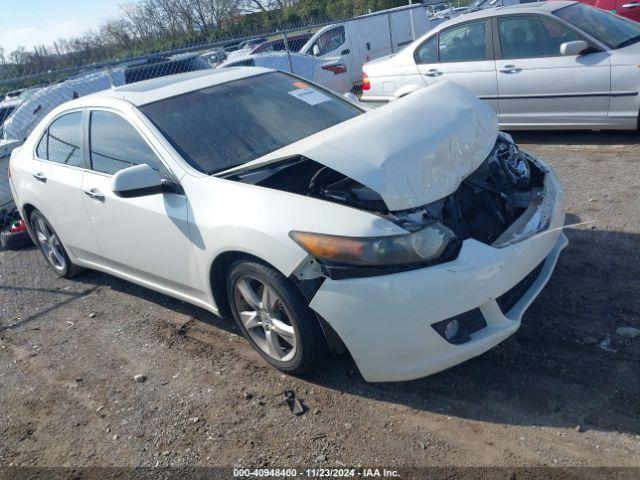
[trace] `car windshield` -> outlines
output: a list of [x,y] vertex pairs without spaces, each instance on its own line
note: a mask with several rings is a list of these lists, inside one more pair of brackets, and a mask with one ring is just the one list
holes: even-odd
[[636,43],[640,41],[640,23],[617,16],[599,9],[581,4],[575,4],[561,8],[554,12],[555,15],[571,24],[605,44],[610,48],[616,49]]
[[363,113],[360,109],[324,90],[310,85],[292,76],[278,72],[274,72],[242,79],[169,98],[141,107],[142,112],[150,119],[184,159],[199,171],[211,174],[241,165]]

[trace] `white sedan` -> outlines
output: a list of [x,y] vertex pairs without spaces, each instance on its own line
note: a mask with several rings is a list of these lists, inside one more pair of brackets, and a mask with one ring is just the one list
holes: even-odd
[[498,114],[500,126],[507,129],[637,129],[640,109],[640,23],[576,2],[555,1],[494,8],[461,15],[440,25],[395,55],[370,62],[363,67],[363,102],[388,102],[426,86],[449,80],[466,87],[490,105]]
[[406,380],[432,374],[482,353],[517,331],[524,312],[546,284],[567,241],[561,230],[564,223],[563,193],[553,172],[542,162],[518,149],[508,136],[499,132],[494,111],[458,86],[442,83],[378,110],[368,111],[315,85],[288,74],[256,67],[186,73],[119,87],[68,102],[52,111],[13,154],[10,164],[11,188],[21,215],[54,272],[67,278],[86,268],[102,271],[162,292],[224,316],[233,315],[245,336],[269,364],[294,375],[313,369],[327,351],[350,352],[366,381]]

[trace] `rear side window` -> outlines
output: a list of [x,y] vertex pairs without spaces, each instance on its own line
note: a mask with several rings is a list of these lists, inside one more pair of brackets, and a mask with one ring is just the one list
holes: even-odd
[[92,168],[95,171],[108,174],[114,174],[125,168],[145,163],[157,171],[161,171],[161,164],[155,154],[133,126],[120,116],[111,112],[101,111],[93,111],[91,115],[90,128],[90,153]]
[[83,166],[81,151],[82,125],[82,112],[73,112],[62,116],[56,119],[49,127],[41,139],[37,147],[36,153],[39,158],[62,164],[80,167]]
[[438,44],[437,39],[439,38],[435,35],[420,46],[416,52],[416,59],[417,63],[422,64],[426,64],[437,63]]
[[456,62],[482,61],[488,59],[487,55],[486,20],[469,22],[443,31],[439,35],[439,59],[441,63]]

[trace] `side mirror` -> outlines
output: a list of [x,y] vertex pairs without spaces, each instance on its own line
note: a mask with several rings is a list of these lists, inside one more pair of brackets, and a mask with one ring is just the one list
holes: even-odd
[[129,198],[138,197],[157,194],[165,192],[165,186],[164,182],[158,173],[147,164],[141,164],[121,170],[114,175],[112,182],[112,190],[118,197]]
[[564,56],[574,56],[579,55],[588,48],[588,43],[582,40],[566,42],[560,45],[560,54]]
[[351,92],[348,92],[343,94],[343,98],[344,98],[351,103],[358,104],[360,104],[360,100],[359,99],[355,94]]
[[315,57],[316,55],[316,57],[320,55],[320,48],[318,44],[314,44],[312,48],[312,52]]

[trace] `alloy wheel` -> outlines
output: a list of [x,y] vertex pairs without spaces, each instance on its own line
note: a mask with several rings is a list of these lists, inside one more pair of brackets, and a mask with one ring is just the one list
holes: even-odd
[[260,349],[270,357],[280,362],[287,362],[295,356],[297,347],[297,338],[290,314],[280,298],[273,288],[254,277],[248,276],[241,276],[234,285],[234,302],[242,324],[253,341]]
[[38,217],[34,223],[34,228],[39,244],[46,258],[54,268],[56,271],[63,272],[66,268],[66,260],[64,254],[62,245],[57,235],[41,217]]

